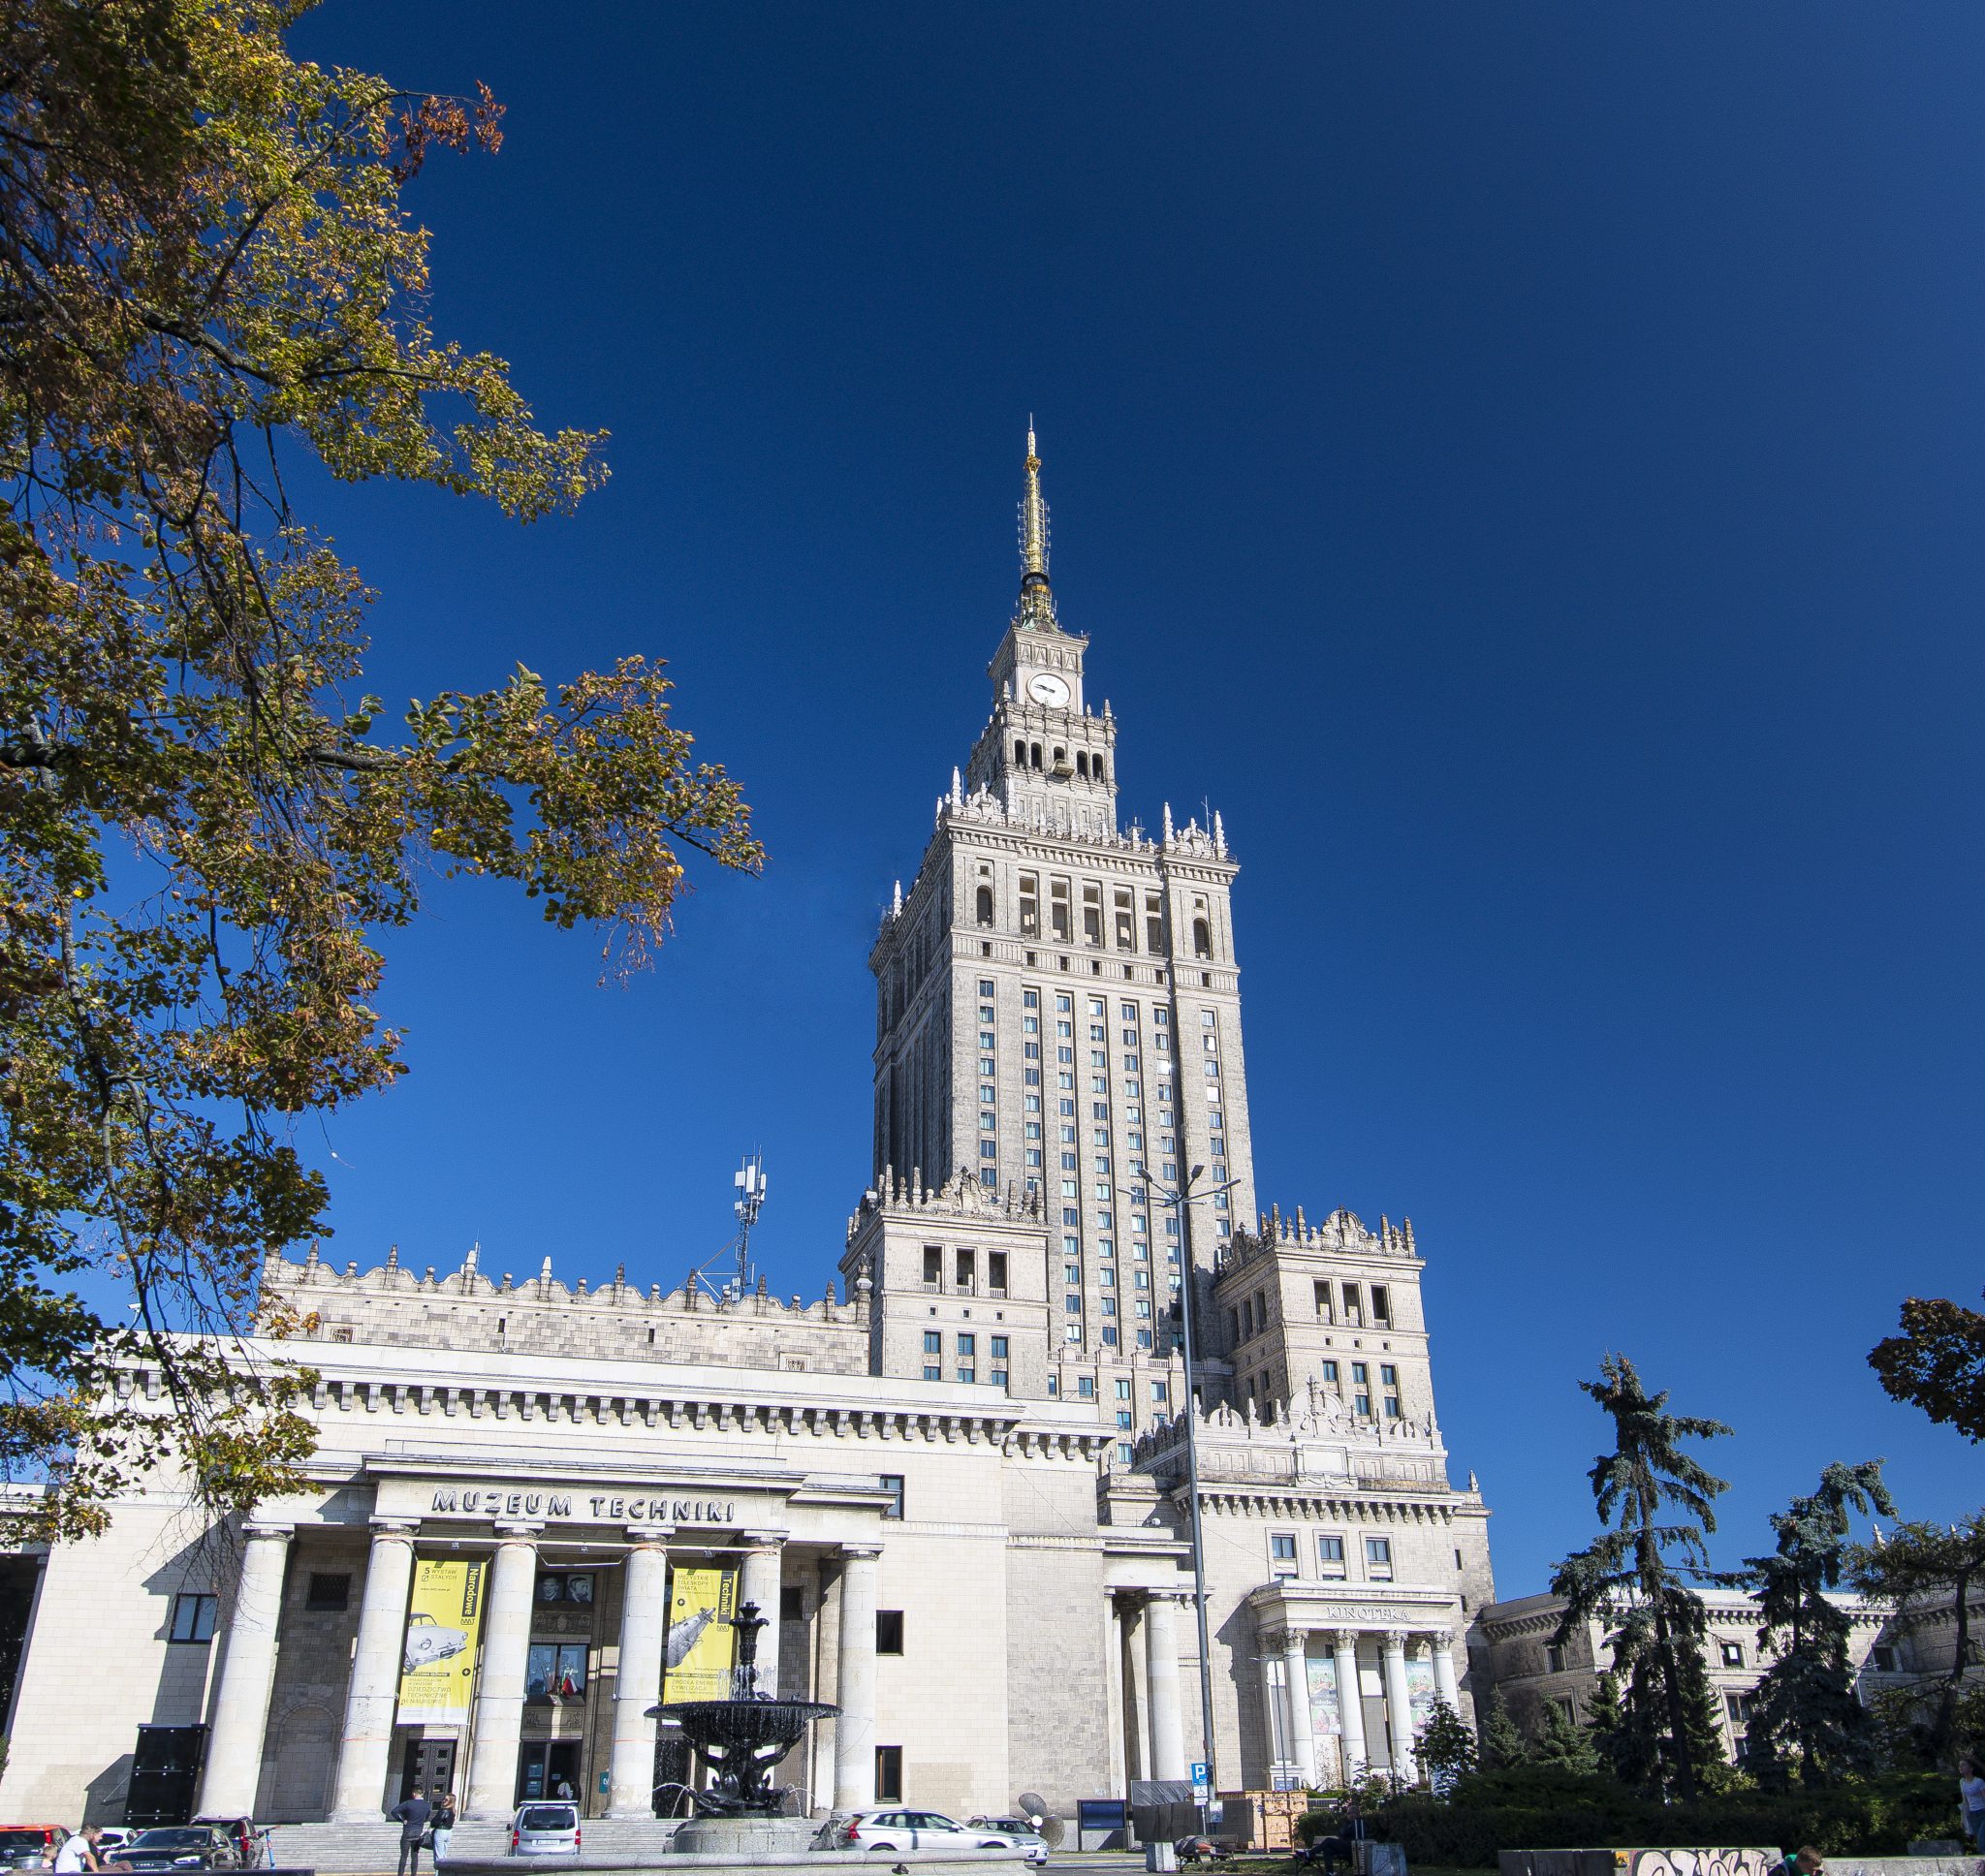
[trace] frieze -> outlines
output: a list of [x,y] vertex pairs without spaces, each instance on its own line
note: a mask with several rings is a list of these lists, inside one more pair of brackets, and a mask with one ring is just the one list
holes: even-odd
[[658,1492],[606,1493],[551,1490],[512,1489],[500,1485],[491,1487],[433,1486],[426,1515],[577,1521],[733,1527],[739,1522],[736,1499],[680,1498]]

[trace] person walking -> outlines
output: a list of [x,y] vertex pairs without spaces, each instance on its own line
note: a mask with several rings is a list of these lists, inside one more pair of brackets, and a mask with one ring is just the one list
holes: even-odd
[[413,1796],[393,1809],[388,1815],[402,1824],[396,1876],[419,1876],[419,1852],[433,1810],[425,1795],[417,1789]]
[[53,1868],[65,1876],[74,1876],[78,1873],[102,1870],[103,1863],[97,1848],[101,1827],[89,1824],[66,1839],[56,1854]]
[[1969,1756],[1958,1760],[1961,1805],[1966,1829],[1975,1846],[1985,1855],[1985,1776],[1981,1776],[1978,1762]]
[[457,1822],[456,1800],[452,1793],[442,1793],[431,1822],[432,1861],[436,1871],[447,1857],[450,1838]]

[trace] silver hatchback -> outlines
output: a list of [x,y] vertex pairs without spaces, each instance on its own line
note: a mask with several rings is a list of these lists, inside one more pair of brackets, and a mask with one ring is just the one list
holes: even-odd
[[511,1856],[578,1858],[581,1852],[582,1830],[579,1809],[574,1802],[553,1800],[525,1803],[518,1808],[514,1818],[510,1846]]

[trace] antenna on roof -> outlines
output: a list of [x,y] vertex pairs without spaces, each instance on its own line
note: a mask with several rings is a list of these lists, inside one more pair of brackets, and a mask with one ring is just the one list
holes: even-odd
[[[740,1302],[752,1289],[756,1278],[749,1257],[749,1237],[767,1195],[769,1181],[764,1172],[762,1153],[755,1152],[745,1158],[740,1170],[732,1177],[737,1196],[733,1208],[740,1225],[737,1235],[708,1262],[691,1272],[690,1284],[700,1284],[719,1305]],[[735,1252],[735,1270],[718,1286],[704,1273],[713,1266]]]

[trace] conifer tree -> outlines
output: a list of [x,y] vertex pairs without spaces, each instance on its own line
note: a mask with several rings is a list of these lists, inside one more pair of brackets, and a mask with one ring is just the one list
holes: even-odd
[[1708,1564],[1704,1538],[1716,1529],[1713,1502],[1727,1486],[1682,1448],[1681,1441],[1723,1436],[1731,1430],[1719,1421],[1669,1413],[1667,1392],[1649,1395],[1630,1359],[1608,1354],[1597,1380],[1579,1383],[1612,1420],[1615,1450],[1597,1457],[1589,1475],[1603,1530],[1591,1546],[1560,1562],[1551,1586],[1566,1603],[1556,1637],[1562,1646],[1582,1623],[1597,1615],[1617,1624],[1612,1653],[1623,1681],[1624,1760],[1639,1768],[1633,1782],[1659,1796],[1695,1797],[1708,1765],[1721,1753],[1705,1735],[1699,1689],[1708,1690],[1701,1660],[1705,1623],[1701,1600],[1693,1584],[1724,1581]]
[[1747,1559],[1747,1581],[1759,1592],[1759,1645],[1777,1656],[1757,1685],[1747,1736],[1752,1762],[1763,1782],[1782,1786],[1794,1769],[1808,1787],[1829,1783],[1866,1764],[1873,1743],[1869,1715],[1855,1696],[1855,1673],[1848,1654],[1850,1619],[1825,1593],[1839,1587],[1848,1561],[1852,1514],[1894,1516],[1894,1506],[1881,1478],[1881,1460],[1851,1466],[1839,1462],[1827,1465],[1815,1493],[1794,1497],[1787,1509],[1770,1518],[1779,1540],[1772,1556]]
[[1532,1763],[1578,1775],[1595,1775],[1601,1768],[1600,1757],[1591,1734],[1556,1704],[1548,1707],[1543,1727],[1530,1754]]
[[1437,1699],[1417,1743],[1417,1755],[1435,1793],[1446,1793],[1460,1777],[1476,1768],[1477,1747],[1473,1733],[1453,1706]]
[[1480,1760],[1484,1767],[1501,1769],[1511,1767],[1524,1762],[1528,1755],[1527,1741],[1512,1717],[1502,1691],[1498,1688],[1493,1690],[1486,1704],[1480,1737]]

